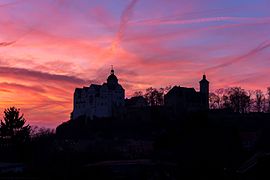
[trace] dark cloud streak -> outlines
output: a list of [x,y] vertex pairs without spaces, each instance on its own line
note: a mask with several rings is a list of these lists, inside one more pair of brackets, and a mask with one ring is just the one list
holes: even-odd
[[21,78],[19,77],[21,76],[29,78],[33,78],[40,81],[40,82],[45,81],[51,81],[64,82],[74,84],[84,84],[88,82],[89,84],[89,81],[86,81],[80,78],[74,76],[64,75],[53,74],[45,72],[38,71],[21,68],[9,67],[0,66],[0,73],[2,77],[5,76],[9,76]]
[[2,42],[0,43],[0,47],[3,47],[12,45],[17,42],[15,41],[11,41],[9,42]]
[[3,82],[4,83],[0,83],[1,88],[2,86],[2,90],[10,91],[8,90],[10,89],[17,89],[27,91],[41,92],[42,93],[46,91],[41,87],[35,86],[28,86],[20,84],[15,83],[11,83]]

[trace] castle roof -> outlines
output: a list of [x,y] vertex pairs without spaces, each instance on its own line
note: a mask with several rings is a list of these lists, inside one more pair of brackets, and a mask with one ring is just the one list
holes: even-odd
[[118,81],[117,77],[113,74],[110,74],[107,79],[107,81]]
[[164,96],[167,97],[172,97],[177,99],[178,98],[183,97],[189,101],[190,102],[199,102],[200,100],[200,93],[196,92],[194,88],[189,88],[177,86],[175,86]]
[[101,85],[93,84],[91,84],[90,87],[92,87],[96,90],[94,91],[100,91]]
[[193,88],[189,88],[177,86],[175,86],[165,95],[169,95],[178,94],[180,95],[185,94],[192,94],[196,93],[195,89]]
[[206,79],[206,75],[204,73],[203,78],[200,82],[201,83],[208,83],[210,82]]

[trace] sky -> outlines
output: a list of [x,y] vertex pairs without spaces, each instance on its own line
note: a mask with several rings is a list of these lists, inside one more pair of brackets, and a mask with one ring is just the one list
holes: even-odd
[[126,97],[130,97],[136,91],[143,91],[149,87],[164,87],[170,85],[178,85],[198,89],[198,83],[204,73],[209,81],[211,91],[216,89],[237,86],[247,89],[260,89],[265,90],[270,84],[270,19],[270,0],[125,0],[0,0],[0,112],[9,107],[14,106],[20,109],[29,124],[37,126],[54,128],[69,119],[73,106],[73,94],[76,87],[88,86],[92,83],[100,84],[106,81],[112,64],[120,84],[126,89]]

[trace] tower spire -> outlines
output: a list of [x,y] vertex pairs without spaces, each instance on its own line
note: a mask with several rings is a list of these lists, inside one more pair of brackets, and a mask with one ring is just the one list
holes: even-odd
[[203,75],[203,79],[207,80],[206,79],[206,75],[204,71]]
[[113,64],[112,66],[111,64],[111,74],[114,74]]

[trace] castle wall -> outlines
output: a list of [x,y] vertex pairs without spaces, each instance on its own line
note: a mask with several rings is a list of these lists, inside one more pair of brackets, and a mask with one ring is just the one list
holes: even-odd
[[107,84],[105,83],[101,86],[97,86],[101,89],[96,89],[92,86],[88,87],[89,88],[76,89],[74,95],[74,109],[72,115],[72,119],[75,119],[81,116],[86,116],[92,119],[95,117],[99,117],[100,118],[105,117],[109,117],[113,116],[113,107],[120,107],[124,106],[124,89],[118,83],[115,89],[108,89]]

